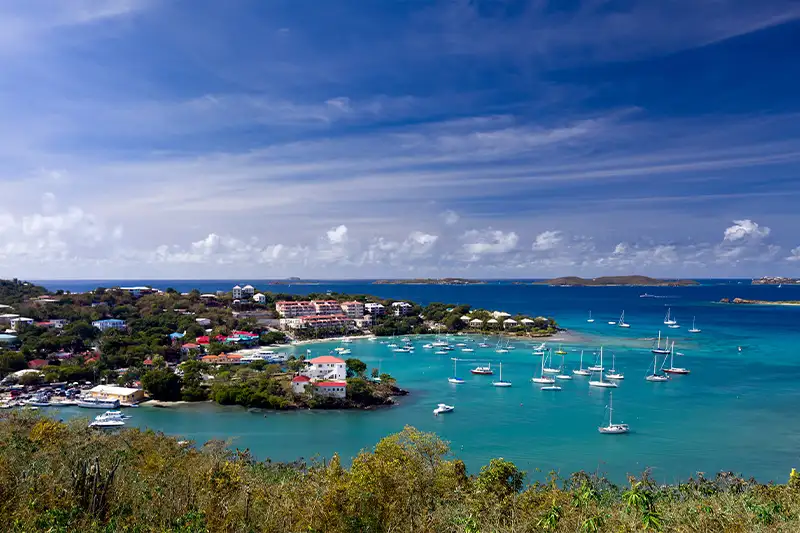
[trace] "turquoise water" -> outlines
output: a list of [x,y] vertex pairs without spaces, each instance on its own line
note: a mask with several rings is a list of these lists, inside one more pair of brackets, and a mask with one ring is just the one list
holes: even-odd
[[[773,299],[800,299],[800,287],[757,287],[726,280],[690,288],[646,289],[662,298],[639,298],[640,288],[558,288],[501,284],[460,287],[414,286],[374,286],[359,282],[327,282],[319,286],[277,287],[273,290],[304,292],[335,290],[412,299],[421,302],[444,301],[554,317],[569,330],[567,367],[577,368],[579,350],[586,350],[585,363],[592,363],[590,354],[603,344],[606,355],[616,354],[616,367],[627,377],[614,392],[615,420],[630,423],[633,433],[623,436],[603,436],[596,429],[603,421],[609,391],[588,388],[587,377],[561,382],[562,392],[543,392],[529,380],[540,364],[529,343],[517,342],[515,351],[498,355],[493,348],[452,355],[482,362],[503,363],[503,378],[513,382],[512,388],[493,388],[490,382],[498,376],[473,376],[467,370],[478,363],[460,363],[459,374],[467,380],[463,385],[448,384],[453,361],[421,347],[430,337],[413,338],[415,354],[397,354],[378,342],[364,340],[351,343],[352,355],[396,377],[400,385],[412,392],[395,407],[373,411],[339,411],[259,413],[204,404],[171,409],[139,408],[130,423],[201,441],[229,438],[233,447],[250,448],[258,457],[279,460],[330,456],[335,451],[347,459],[407,424],[443,436],[473,472],[493,457],[506,457],[538,477],[536,469],[567,474],[577,470],[602,471],[617,481],[648,468],[662,481],[682,480],[698,472],[734,471],[763,481],[784,480],[792,467],[800,465],[800,418],[795,415],[800,402],[800,367],[798,363],[800,308],[714,304],[722,297]],[[669,383],[651,383],[643,380],[652,362],[649,339],[660,331],[676,340],[676,351],[686,354],[675,362],[692,370],[691,376],[675,376]],[[678,330],[668,329],[661,323],[668,305],[683,327]],[[453,413],[434,418],[431,411],[440,401],[457,406]],[[605,324],[616,319],[624,308],[629,331]],[[326,353],[338,343],[310,345],[313,355]],[[48,287],[81,290],[68,282],[51,282]],[[207,282],[201,289],[226,288],[230,282]],[[87,415],[86,411],[65,408],[61,416]],[[701,334],[687,333],[694,315]],[[596,319],[594,325],[585,322],[590,308]],[[183,290],[177,282],[159,282]],[[289,349],[304,353],[306,346]]]

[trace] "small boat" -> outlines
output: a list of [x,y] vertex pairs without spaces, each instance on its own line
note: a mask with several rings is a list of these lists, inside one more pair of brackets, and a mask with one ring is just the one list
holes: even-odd
[[561,364],[559,368],[559,372],[557,376],[556,374],[556,379],[561,380],[572,380],[572,376],[564,373],[565,357],[562,353],[561,358]]
[[555,354],[558,355],[565,355],[568,353],[562,349],[562,345],[559,345],[559,349],[555,351]]
[[409,353],[413,352],[413,348],[403,347],[401,348],[397,348],[393,349],[393,352],[398,353]]
[[607,426],[598,427],[598,431],[603,434],[624,434],[629,432],[629,425],[620,423],[614,424],[612,420],[613,412],[613,392],[610,392],[609,413],[609,422]]
[[602,372],[604,369],[600,355],[595,352],[595,363],[591,366],[587,367],[590,372]]
[[585,376],[589,376],[591,375],[591,371],[587,369],[584,369],[582,365],[583,354],[583,350],[581,350],[580,361],[580,368],[572,371],[574,375]]
[[617,325],[622,328],[630,328],[630,324],[626,323],[624,319],[624,314],[625,316],[624,310],[623,310]]
[[679,329],[681,326],[679,324],[675,323],[667,326],[668,328],[673,329]]
[[608,321],[608,325],[616,325],[619,323],[616,321]]
[[534,383],[541,384],[551,385],[555,383],[555,379],[545,375],[544,368],[544,362],[546,358],[542,356],[541,365],[541,370],[540,377],[533,377],[531,381]]
[[661,333],[659,330],[657,344],[652,347],[651,352],[657,354],[665,355],[670,353],[668,342],[669,343],[668,337],[667,342],[663,348],[662,348],[660,344],[661,338]]
[[447,355],[448,353],[448,351],[444,350],[440,350],[435,352],[433,352],[437,355]]
[[462,378],[457,377],[457,359],[453,357],[454,365],[454,371],[453,376],[448,378],[448,382],[454,384],[462,384],[466,381]]
[[493,375],[493,372],[489,364],[486,366],[480,366],[470,370],[471,374],[482,375]]
[[[599,370],[599,380],[589,380],[589,387],[611,388],[615,388],[619,385],[613,382],[603,380],[603,370]],[[603,348],[601,347],[599,356],[600,358],[600,368],[602,368],[603,360]]]
[[[556,368],[552,368],[551,366],[547,366],[542,369],[542,372],[546,374],[559,374],[561,373],[560,369]],[[547,358],[550,362],[548,364],[552,365],[552,353],[551,351]],[[543,362],[544,360],[546,358],[543,358]]]
[[121,406],[119,400],[100,399],[91,397],[81,397],[77,403],[77,407],[99,409],[117,409]]
[[663,371],[670,374],[679,374],[684,375],[690,373],[690,370],[680,367],[674,367],[674,341],[670,353],[670,368],[664,368]]
[[500,364],[499,380],[491,383],[495,387],[511,387],[512,383],[508,381],[504,381],[502,377],[502,361]]
[[410,342],[410,338],[406,337],[404,337],[400,340],[405,343],[406,343]]
[[478,344],[479,349],[480,348],[489,348],[490,346],[490,345],[484,342],[482,342]]
[[659,374],[657,368],[657,355],[654,355],[654,360],[653,373],[645,377],[645,379],[650,382],[665,382],[670,380],[669,376],[664,374]]
[[595,319],[592,316],[591,309],[589,312],[589,318],[587,320],[588,323],[594,323]]
[[392,348],[396,348],[399,346],[395,343],[390,343],[386,345],[388,346],[386,347]]
[[692,328],[687,331],[690,333],[700,333],[701,331],[701,329],[697,328],[696,325],[695,321],[695,317],[693,317]]
[[470,353],[474,352],[474,349],[472,348],[462,348],[462,350],[461,351],[465,353]]
[[438,404],[437,408],[433,410],[434,415],[438,416],[440,414],[452,412],[454,410],[454,406],[451,406],[443,403],[439,403],[441,404]]
[[644,293],[639,295],[640,298],[653,298],[656,296],[646,293]]
[[532,353],[532,355],[537,356],[544,356],[545,354],[544,350],[542,349],[540,349],[536,348]]
[[542,392],[543,391],[561,391],[563,387],[556,385],[548,385],[546,386],[541,387]]
[[126,423],[122,420],[117,418],[111,418],[100,415],[93,420],[88,426],[93,428],[110,429],[123,427]]
[[663,322],[666,325],[673,325],[677,324],[677,321],[672,317],[671,316],[671,308],[668,308],[668,309],[667,313]]
[[429,344],[424,344],[422,347],[425,349],[431,349],[433,347],[432,344],[428,343]]
[[464,347],[467,345],[464,343],[457,343],[456,346],[459,347]]
[[615,366],[615,354],[612,354],[612,367],[606,374],[606,378],[613,380],[623,380],[624,378],[623,374],[616,371]]

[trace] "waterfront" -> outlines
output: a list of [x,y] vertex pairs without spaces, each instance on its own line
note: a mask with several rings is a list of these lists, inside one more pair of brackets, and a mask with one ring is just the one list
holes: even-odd
[[[562,384],[562,392],[546,394],[528,381],[539,363],[526,342],[508,354],[496,354],[493,348],[457,355],[483,361],[503,361],[504,377],[515,385],[507,390],[490,387],[491,377],[471,376],[465,363],[458,370],[467,383],[457,386],[446,383],[453,366],[448,356],[438,356],[420,347],[430,339],[415,339],[415,354],[396,354],[380,342],[363,340],[351,343],[352,355],[394,376],[413,394],[400,399],[398,407],[373,411],[320,411],[251,413],[241,408],[225,408],[206,404],[167,409],[144,407],[133,411],[132,423],[203,442],[211,438],[230,439],[233,447],[248,448],[258,457],[284,461],[339,453],[346,459],[407,424],[442,435],[473,472],[492,457],[504,456],[537,476],[533,469],[558,470],[563,474],[582,469],[609,473],[616,481],[650,466],[658,480],[673,481],[701,472],[732,470],[763,480],[785,480],[790,468],[799,464],[800,422],[793,414],[800,395],[796,324],[800,318],[797,308],[734,306],[713,303],[724,297],[763,299],[798,299],[800,288],[759,286],[725,282],[685,288],[561,288],[504,284],[465,286],[377,286],[354,282],[332,282],[318,286],[266,287],[276,291],[372,293],[417,301],[449,301],[508,311],[553,316],[582,342],[566,344],[569,366],[577,366],[577,348],[592,351],[601,344],[617,356],[617,366],[627,377],[615,392],[615,419],[631,423],[633,434],[620,437],[602,436],[595,430],[602,421],[608,393],[589,389],[583,377]],[[693,371],[663,384],[651,384],[643,379],[651,362],[650,342],[640,339],[654,336],[660,328],[664,335],[676,336],[677,350],[686,354],[679,362]],[[671,331],[661,323],[669,305],[683,327]],[[451,415],[433,417],[431,411],[439,401],[457,406]],[[299,352],[324,353],[338,344],[330,343],[294,348]],[[616,319],[624,308],[630,331],[610,326],[605,322]],[[88,412],[67,408],[61,416],[89,416]],[[687,333],[693,316],[697,316],[698,336]],[[71,288],[63,282],[44,282],[49,289]],[[638,298],[644,291],[669,298]],[[589,308],[597,322],[585,323]],[[229,288],[233,283],[223,282],[214,288]]]

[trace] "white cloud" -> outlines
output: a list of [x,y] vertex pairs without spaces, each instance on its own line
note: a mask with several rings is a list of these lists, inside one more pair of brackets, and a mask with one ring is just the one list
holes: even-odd
[[460,216],[455,211],[451,210],[447,210],[440,214],[445,224],[449,226],[455,225],[460,220]]
[[800,246],[798,246],[790,251],[790,255],[786,259],[789,261],[800,261]]
[[342,244],[346,242],[347,238],[348,228],[344,225],[340,225],[331,229],[326,232],[329,243],[334,244]]
[[464,233],[462,237],[464,241],[463,248],[466,252],[475,256],[501,254],[507,253],[513,250],[516,246],[519,240],[518,235],[514,232],[505,232],[498,230],[486,229],[488,230],[470,230]]
[[544,231],[536,236],[532,248],[535,251],[545,251],[555,249],[562,241],[562,235],[560,231]]
[[769,235],[771,231],[769,227],[765,227],[760,226],[755,222],[749,219],[734,220],[733,225],[725,229],[723,240],[729,242],[741,241],[745,239],[760,239]]

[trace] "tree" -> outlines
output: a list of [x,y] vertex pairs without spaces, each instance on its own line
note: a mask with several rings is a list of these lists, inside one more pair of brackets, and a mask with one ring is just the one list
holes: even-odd
[[4,376],[10,373],[27,368],[27,362],[23,354],[14,352],[4,352],[0,354],[0,376]]
[[142,384],[145,391],[155,400],[170,401],[178,401],[181,397],[181,378],[169,370],[165,369],[154,369],[145,373],[142,377]]
[[348,374],[352,376],[362,376],[367,369],[367,365],[359,359],[355,358],[348,358],[346,361],[346,366]]
[[281,344],[286,342],[286,336],[283,332],[277,331],[270,331],[261,335],[260,340],[261,345]]

